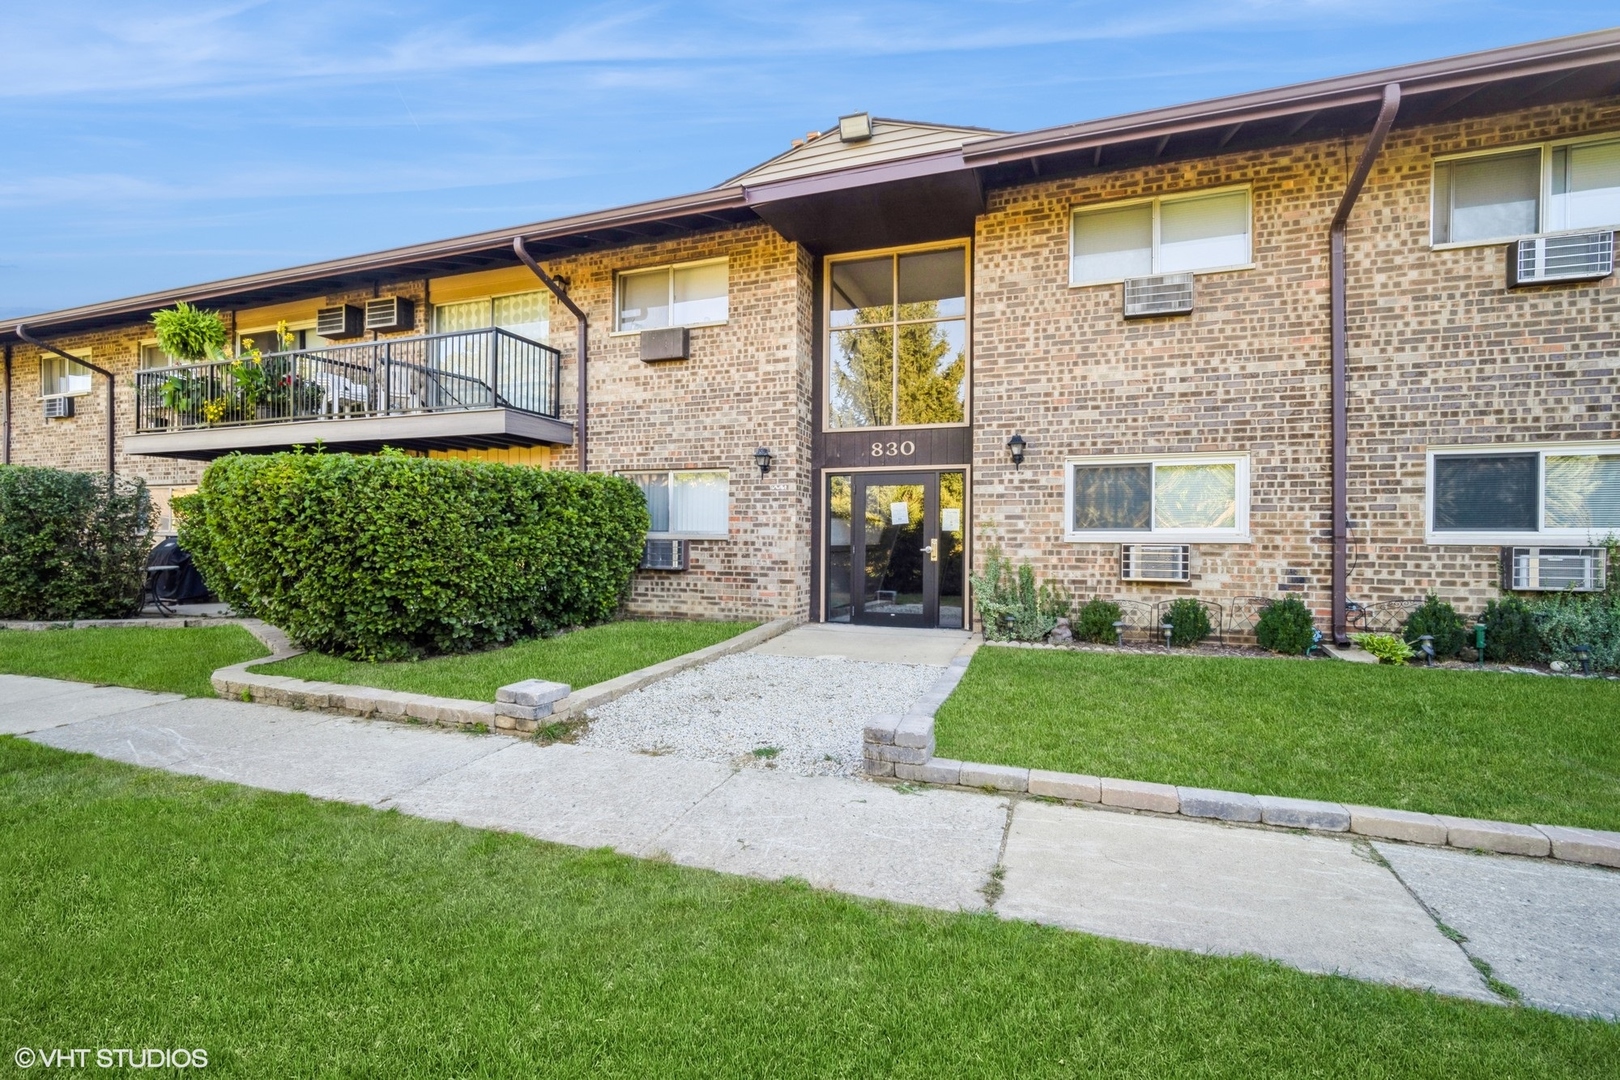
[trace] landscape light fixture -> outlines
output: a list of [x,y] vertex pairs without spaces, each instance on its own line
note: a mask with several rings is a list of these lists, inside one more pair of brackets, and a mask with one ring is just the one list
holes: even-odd
[[769,472],[773,463],[773,457],[769,449],[760,446],[754,452],[754,460],[762,478]]
[[1432,667],[1436,653],[1433,644],[1433,635],[1429,635],[1425,634],[1418,637],[1419,650],[1424,657],[1426,666]]
[[1006,444],[1011,456],[1011,460],[1016,470],[1020,467],[1025,458],[1026,442],[1021,435],[1015,432]]
[[1573,646],[1572,650],[1577,657],[1581,666],[1582,674],[1588,676],[1591,674],[1590,662],[1592,649],[1590,645],[1581,644]]
[[847,143],[863,141],[872,137],[872,123],[870,114],[866,112],[861,112],[840,117],[838,124],[840,141]]

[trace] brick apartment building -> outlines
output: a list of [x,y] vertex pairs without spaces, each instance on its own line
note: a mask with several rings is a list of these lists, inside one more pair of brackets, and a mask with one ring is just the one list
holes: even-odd
[[[219,454],[314,444],[365,451],[378,448],[628,474],[647,490],[655,526],[631,604],[643,614],[778,617],[952,627],[968,619],[967,576],[993,542],[1073,592],[1149,604],[1185,594],[1218,603],[1230,627],[1267,599],[1292,591],[1342,634],[1348,605],[1412,599],[1432,590],[1471,613],[1505,587],[1592,586],[1603,564],[1588,553],[1620,526],[1614,230],[1620,226],[1620,31],[1609,31],[1020,134],[854,116],[712,190],[617,209],[39,315],[5,327],[5,461],[104,470],[145,477],[163,502]],[[175,366],[156,349],[148,317],[179,299],[213,308],[272,356],[285,393],[243,404],[227,365]],[[293,340],[270,344],[281,321]]]

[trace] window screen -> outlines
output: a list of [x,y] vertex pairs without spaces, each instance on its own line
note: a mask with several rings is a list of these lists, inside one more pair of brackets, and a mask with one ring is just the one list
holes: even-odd
[[711,263],[692,267],[678,267],[673,270],[673,300],[670,311],[670,324],[675,326],[725,322],[728,315],[728,266],[724,263]]
[[1077,282],[1114,280],[1153,274],[1152,233],[1153,206],[1149,202],[1139,205],[1079,213],[1075,215],[1071,280]]
[[1545,528],[1588,528],[1599,529],[1620,528],[1620,456],[1602,455],[1559,455],[1547,454],[1545,466]]
[[1074,471],[1073,531],[1128,530],[1149,531],[1151,518],[1152,464],[1144,463],[1116,466],[1075,466]]
[[1532,235],[1539,231],[1540,148],[1528,151],[1439,163],[1435,166],[1434,207],[1436,243],[1463,242]]
[[1448,455],[1434,457],[1433,531],[1534,531],[1538,528],[1539,470],[1538,454],[1468,456]]
[[1232,192],[1210,197],[1165,201],[1161,209],[1160,245],[1157,273],[1170,273],[1246,264],[1250,261],[1248,197],[1247,192]]

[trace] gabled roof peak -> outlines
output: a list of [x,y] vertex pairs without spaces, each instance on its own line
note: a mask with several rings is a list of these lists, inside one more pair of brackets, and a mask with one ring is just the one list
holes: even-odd
[[871,133],[869,137],[847,142],[840,138],[838,124],[793,140],[788,150],[717,186],[752,185],[806,176],[828,171],[951,150],[958,150],[968,142],[1001,134],[995,130],[968,126],[939,124],[880,117],[870,117]]

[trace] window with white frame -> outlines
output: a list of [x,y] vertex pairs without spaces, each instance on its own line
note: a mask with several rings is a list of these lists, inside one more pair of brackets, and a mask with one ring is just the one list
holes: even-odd
[[620,273],[617,278],[616,331],[629,332],[675,326],[699,326],[725,323],[729,318],[728,303],[729,272],[727,259],[669,265]]
[[729,534],[729,473],[725,470],[672,470],[666,471],[623,474],[642,489],[652,523],[647,534],[651,538],[700,539],[728,538]]
[[1066,492],[1067,512],[1066,539],[1073,541],[1130,542],[1158,540],[1221,543],[1240,542],[1248,540],[1249,465],[1247,456],[1163,456],[1150,458],[1103,457],[1072,460],[1067,465]]
[[1077,209],[1072,217],[1070,285],[1082,285],[1114,282],[1133,277],[1176,272],[1209,272],[1247,267],[1252,263],[1250,189],[1238,188],[1156,198]]
[[1432,190],[1432,243],[1439,245],[1501,242],[1546,232],[1620,228],[1620,138],[1553,143],[1436,160]]
[[166,353],[154,342],[140,344],[139,355],[139,368],[143,370],[173,366],[183,362]]
[[[77,396],[91,392],[92,371],[55,353],[42,353],[40,362],[41,380],[41,396],[46,397]],[[81,348],[74,353],[86,360],[92,360],[91,349]]]
[[1474,448],[1430,452],[1428,468],[1428,539],[1430,543],[1480,544],[1535,539],[1596,543],[1620,528],[1620,441],[1603,444],[1563,445],[1550,447]]

